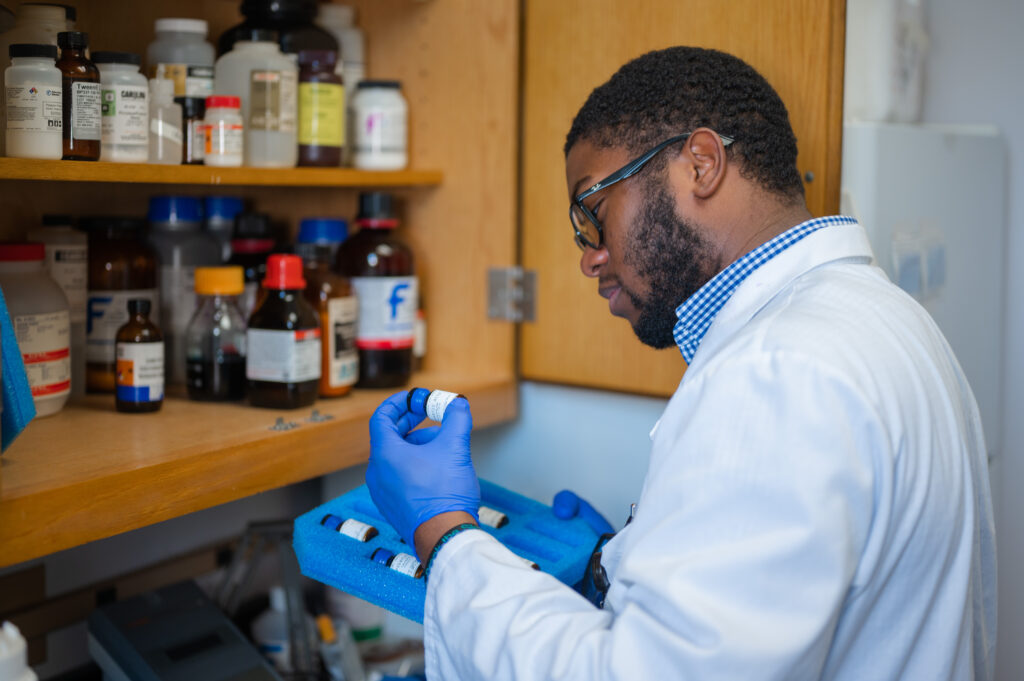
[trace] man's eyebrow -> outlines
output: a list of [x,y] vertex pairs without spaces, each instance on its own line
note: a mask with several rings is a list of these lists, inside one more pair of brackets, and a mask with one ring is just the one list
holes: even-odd
[[573,199],[580,193],[581,185],[590,180],[590,176],[586,175],[578,180],[574,186],[571,192],[571,199]]

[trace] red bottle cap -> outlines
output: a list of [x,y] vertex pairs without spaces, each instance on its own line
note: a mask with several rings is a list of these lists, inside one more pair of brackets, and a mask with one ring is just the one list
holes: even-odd
[[240,99],[238,96],[218,95],[214,95],[206,97],[206,108],[240,108]]
[[268,257],[266,265],[266,276],[263,282],[263,286],[268,289],[305,289],[306,283],[303,274],[303,263],[300,256],[286,254],[273,254]]
[[0,261],[40,261],[45,259],[45,249],[43,243],[13,242],[0,243]]

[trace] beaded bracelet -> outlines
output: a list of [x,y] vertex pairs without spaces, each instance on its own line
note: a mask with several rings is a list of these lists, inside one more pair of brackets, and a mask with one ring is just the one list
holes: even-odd
[[443,534],[434,546],[425,567],[425,578],[429,578],[430,571],[434,561],[442,546],[455,536],[463,531],[471,529],[479,529],[478,525],[471,523],[462,523],[452,528]]

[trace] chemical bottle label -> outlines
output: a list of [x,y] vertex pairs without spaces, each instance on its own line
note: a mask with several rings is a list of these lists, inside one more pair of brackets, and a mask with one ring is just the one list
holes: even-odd
[[50,275],[62,289],[69,302],[71,323],[83,323],[86,319],[88,262],[87,255],[87,246],[83,244],[61,244],[55,245],[45,244],[46,269]]
[[71,381],[70,342],[70,319],[67,310],[56,312],[15,316],[13,320],[15,334],[25,367],[31,392],[34,398],[46,397],[69,393]]
[[243,151],[243,125],[223,122],[209,124],[204,126],[205,152],[205,157],[224,156],[241,156]]
[[151,302],[150,319],[160,319],[158,289],[140,289],[138,290],[92,290],[88,292],[87,311],[87,330],[86,361],[90,363],[113,364],[115,360],[115,343],[117,331],[129,320],[127,304],[130,299],[145,299]]
[[71,107],[72,115],[72,136],[78,140],[101,140],[101,92],[99,83],[78,81],[72,83],[71,90],[72,103]]
[[407,144],[406,119],[404,112],[395,108],[382,107],[356,109],[356,118],[354,126],[354,137],[352,141],[355,153],[405,152]]
[[357,347],[363,350],[374,349],[383,350],[412,348],[415,334],[415,321],[418,304],[418,281],[415,276],[405,277],[355,277],[351,280],[358,299],[359,309],[359,318],[357,326]]
[[321,333],[319,328],[302,330],[270,330],[249,328],[247,334],[246,377],[253,380],[288,383],[319,380],[321,373]]
[[353,295],[346,297],[332,298],[327,301],[327,338],[321,340],[327,343],[328,370],[328,382],[330,387],[334,388],[353,385],[358,379],[358,354],[356,346],[356,328],[358,316],[358,301]]
[[291,132],[296,131],[297,87],[297,78],[295,73],[290,71],[254,70],[250,72],[250,112],[249,125],[251,130]]
[[330,83],[300,83],[299,88],[299,114],[298,143],[302,145],[341,147],[344,142],[344,89],[342,85]]
[[164,342],[131,343],[121,342],[116,344],[116,396],[120,401],[140,403],[161,401],[164,396]]
[[148,139],[147,122],[149,117],[148,102],[148,90],[147,86],[125,85],[116,85],[102,90],[102,144],[126,145],[144,147],[148,147]]
[[186,124],[189,133],[186,137],[187,155],[194,161],[203,161],[206,143],[205,138],[205,123],[200,119],[195,119]]
[[34,132],[61,131],[63,115],[62,110],[62,90],[58,87],[53,87],[31,84],[6,87],[7,129]]
[[151,66],[149,78],[156,78],[158,66],[164,66],[164,78],[174,81],[174,96],[206,97],[213,94],[214,70],[211,66],[163,63]]
[[411,555],[406,553],[397,553],[391,560],[390,568],[402,574],[412,577],[417,577],[421,568],[421,565],[418,559]]

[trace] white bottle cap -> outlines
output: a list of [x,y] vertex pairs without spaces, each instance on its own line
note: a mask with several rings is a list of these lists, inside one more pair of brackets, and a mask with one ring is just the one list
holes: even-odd
[[36,681],[37,676],[27,665],[27,645],[18,628],[13,623],[6,621],[0,629],[0,679],[19,681]]
[[208,32],[208,25],[207,21],[201,19],[183,18],[160,18],[155,21],[155,32],[180,32],[200,34],[206,36]]

